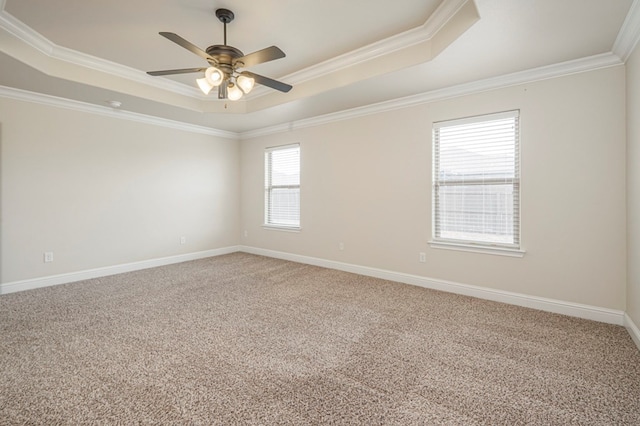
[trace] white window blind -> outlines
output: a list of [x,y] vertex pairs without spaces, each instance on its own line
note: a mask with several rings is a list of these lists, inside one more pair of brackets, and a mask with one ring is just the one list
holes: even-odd
[[300,146],[296,144],[281,147],[269,148],[265,151],[265,225],[295,228],[300,227]]
[[519,154],[519,111],[508,112],[435,123],[433,129],[433,229],[434,241],[511,248],[518,249],[520,244],[519,195],[520,189]]

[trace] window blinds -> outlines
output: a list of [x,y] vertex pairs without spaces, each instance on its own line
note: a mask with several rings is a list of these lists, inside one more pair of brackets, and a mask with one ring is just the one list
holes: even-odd
[[270,148],[265,151],[265,224],[286,227],[300,227],[300,145],[290,145],[282,147]]
[[433,231],[435,240],[492,246],[519,247],[519,135],[518,110],[502,113],[436,123],[433,129],[433,198],[434,214]]

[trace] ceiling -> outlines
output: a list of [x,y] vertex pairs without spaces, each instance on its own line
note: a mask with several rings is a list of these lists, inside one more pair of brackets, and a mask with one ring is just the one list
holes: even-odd
[[[422,96],[479,82],[489,82],[515,75],[540,75],[559,64],[580,64],[587,68],[622,63],[638,37],[640,0],[471,0],[325,0],[314,3],[297,0],[165,0],[150,7],[148,1],[116,0],[97,2],[82,0],[0,0],[0,86],[68,99],[107,108],[107,101],[116,100],[122,103],[121,110],[240,134],[412,96]],[[287,54],[285,58],[251,67],[251,71],[292,84],[294,89],[285,94],[261,86],[240,101],[232,102],[201,94],[195,83],[198,73],[164,77],[150,77],[144,71],[207,66],[204,60],[157,34],[161,31],[174,32],[203,49],[212,44],[223,44],[223,27],[214,14],[216,8],[232,9],[236,19],[227,26],[227,42],[246,54],[275,44]]]

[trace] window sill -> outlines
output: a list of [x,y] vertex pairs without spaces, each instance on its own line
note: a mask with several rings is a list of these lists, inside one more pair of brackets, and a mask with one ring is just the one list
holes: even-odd
[[440,241],[429,241],[428,243],[431,248],[461,251],[485,254],[498,255],[503,256],[520,258],[524,257],[525,251],[520,249],[493,246],[484,246],[469,244]]
[[267,224],[263,224],[262,227],[267,230],[292,232],[296,233],[301,231],[301,227],[291,226],[284,226]]

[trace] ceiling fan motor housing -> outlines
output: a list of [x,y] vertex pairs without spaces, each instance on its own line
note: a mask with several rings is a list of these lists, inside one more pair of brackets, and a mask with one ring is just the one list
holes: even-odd
[[206,50],[207,54],[216,59],[217,63],[210,64],[218,67],[227,74],[232,74],[236,67],[240,67],[244,64],[236,60],[244,56],[243,52],[233,46],[223,45],[211,45]]

